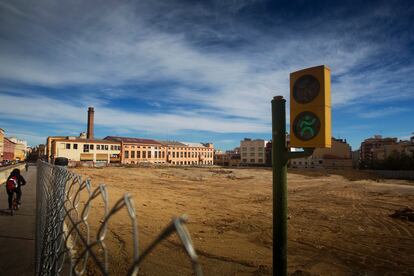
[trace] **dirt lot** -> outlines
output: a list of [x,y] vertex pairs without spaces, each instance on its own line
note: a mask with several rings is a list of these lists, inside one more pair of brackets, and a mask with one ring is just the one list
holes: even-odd
[[[258,169],[164,168],[106,168],[100,169],[78,168],[72,170],[86,177],[90,177],[95,187],[100,183],[107,183],[111,207],[126,191],[133,195],[138,219],[140,249],[144,249],[170,221],[173,216],[186,213],[189,217],[188,228],[200,258],[205,275],[270,275],[272,270],[272,175],[270,170]],[[288,271],[296,275],[414,275],[414,222],[390,217],[396,210],[406,207],[414,209],[414,184],[405,181],[364,179],[364,175],[321,173],[306,173],[292,172],[288,174],[289,210],[288,233]],[[191,265],[175,236],[164,241],[150,254],[141,267],[139,275],[192,275]],[[128,269],[126,264],[132,257],[132,244],[130,223],[126,212],[122,212],[111,219],[107,245],[110,251],[111,272],[118,276]],[[96,203],[91,212],[91,222],[97,221],[102,213],[102,204]],[[96,231],[96,225],[92,225],[92,231]]]

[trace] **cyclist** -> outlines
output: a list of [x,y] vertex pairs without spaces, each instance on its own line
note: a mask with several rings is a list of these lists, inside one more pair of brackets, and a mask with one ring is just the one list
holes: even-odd
[[6,191],[8,195],[8,199],[9,209],[13,208],[12,207],[13,195],[13,193],[16,193],[18,204],[21,204],[21,197],[22,193],[21,190],[21,186],[25,185],[26,183],[25,179],[21,176],[20,171],[19,169],[14,169],[11,173],[7,179],[6,186]]

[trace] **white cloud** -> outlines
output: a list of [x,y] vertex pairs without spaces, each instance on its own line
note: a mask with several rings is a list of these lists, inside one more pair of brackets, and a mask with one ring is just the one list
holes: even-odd
[[[414,73],[414,67],[409,65],[392,70],[379,66],[371,70],[357,71],[383,52],[385,46],[369,39],[364,39],[364,35],[372,33],[378,34],[382,32],[381,27],[370,24],[375,16],[390,16],[385,8],[376,13],[344,21],[332,19],[329,23],[323,18],[314,18],[299,34],[295,28],[288,26],[278,26],[265,32],[253,26],[243,25],[217,11],[211,11],[199,5],[186,6],[155,1],[123,4],[108,2],[104,5],[91,2],[63,2],[57,5],[49,1],[39,1],[37,5],[24,5],[17,1],[9,4],[0,4],[0,32],[8,35],[0,38],[0,80],[10,83],[44,86],[50,88],[90,87],[86,95],[74,102],[59,101],[45,96],[29,98],[29,91],[26,98],[0,95],[0,107],[17,106],[8,116],[31,121],[84,123],[85,106],[82,102],[94,103],[98,113],[97,123],[114,129],[160,131],[167,129],[173,131],[188,129],[224,132],[269,132],[270,118],[270,100],[276,95],[289,96],[289,72],[315,65],[326,64],[331,68],[334,79],[332,86],[332,102],[335,107],[342,107],[364,101],[384,100],[396,97],[414,97],[406,88],[413,85],[413,81],[403,77]],[[197,103],[198,107],[186,110],[169,110],[165,112],[127,112],[111,105],[110,99],[125,100],[152,99],[144,88],[133,93],[120,87],[125,84],[156,83],[175,81],[179,86],[161,91],[152,105],[162,107],[164,103],[182,104]],[[232,48],[205,46],[208,39],[242,41]],[[221,4],[219,0],[216,5],[231,14],[255,1],[241,1],[237,5]],[[185,16],[206,19],[201,23],[185,22]],[[401,50],[397,44],[395,51]]]
[[402,113],[411,111],[411,110],[407,108],[395,107],[386,107],[388,108],[384,108],[375,110],[363,110],[360,112],[359,113],[359,117],[367,119],[372,119],[376,118],[389,116]]

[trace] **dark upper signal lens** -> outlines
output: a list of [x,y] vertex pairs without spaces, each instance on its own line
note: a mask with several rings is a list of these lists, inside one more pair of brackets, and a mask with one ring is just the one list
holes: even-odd
[[309,103],[310,102],[318,96],[320,89],[320,84],[319,82],[314,76],[310,75],[305,75],[301,77],[294,83],[293,92],[293,96],[296,102],[303,104]]

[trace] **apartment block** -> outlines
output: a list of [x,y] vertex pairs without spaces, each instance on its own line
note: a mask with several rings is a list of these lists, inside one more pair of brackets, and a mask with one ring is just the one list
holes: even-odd
[[15,143],[14,154],[14,159],[17,160],[22,161],[26,159],[27,153],[27,141],[13,137],[9,137],[8,139],[14,143]]
[[246,165],[265,165],[266,161],[265,159],[266,157],[265,152],[266,145],[268,141],[263,140],[261,139],[257,139],[253,140],[248,138],[243,139],[240,143],[241,164]]
[[4,161],[3,160],[4,148],[4,131],[1,127],[0,130],[0,162]]
[[361,143],[360,151],[361,155],[361,161],[368,164],[373,162],[374,158],[374,152],[378,149],[384,146],[393,145],[397,144],[397,138],[384,138],[380,135],[375,135],[374,137],[366,139]]
[[15,148],[16,144],[10,140],[8,138],[4,137],[3,158],[3,160],[14,161],[15,159]]

